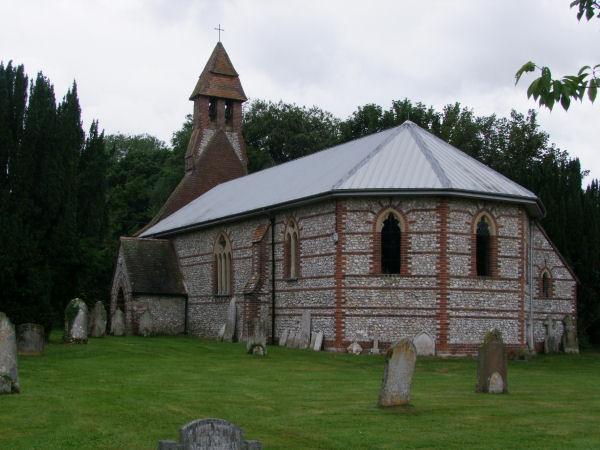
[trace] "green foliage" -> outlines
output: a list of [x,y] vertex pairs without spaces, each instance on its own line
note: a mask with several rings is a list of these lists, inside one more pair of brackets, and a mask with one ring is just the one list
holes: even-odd
[[[516,85],[524,73],[532,72],[539,70],[541,75],[532,82],[527,91],[528,98],[532,97],[542,106],[552,110],[556,103],[560,103],[564,109],[568,110],[572,100],[582,100],[587,92],[587,97],[592,104],[595,100],[600,83],[600,64],[593,66],[586,65],[581,68],[576,75],[566,75],[559,79],[553,79],[550,68],[546,66],[539,66],[530,60],[515,73]],[[600,19],[600,4],[595,0],[575,0],[571,2],[570,7],[577,6],[579,10],[577,16],[579,21],[584,15],[589,22],[594,16],[597,10]]]
[[87,345],[72,346],[60,343],[60,334],[56,333],[42,357],[19,357],[20,395],[3,396],[0,412],[0,447],[14,449],[49,448],[86,448],[143,449],[156,448],[159,439],[178,440],[177,429],[190,421],[206,417],[224,418],[243,428],[246,439],[260,440],[265,448],[598,448],[600,361],[600,354],[539,356],[527,362],[508,361],[509,394],[475,394],[477,363],[474,359],[418,358],[413,379],[410,406],[380,409],[377,404],[384,364],[384,356],[360,356],[305,351],[269,346],[267,358],[246,355],[244,345],[181,337],[137,337],[90,339]]

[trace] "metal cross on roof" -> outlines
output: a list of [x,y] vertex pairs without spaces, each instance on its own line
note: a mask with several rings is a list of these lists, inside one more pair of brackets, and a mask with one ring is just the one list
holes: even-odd
[[219,42],[221,41],[220,37],[221,31],[225,31],[225,30],[220,28],[220,23],[217,28],[213,28],[216,30],[218,30],[219,36]]

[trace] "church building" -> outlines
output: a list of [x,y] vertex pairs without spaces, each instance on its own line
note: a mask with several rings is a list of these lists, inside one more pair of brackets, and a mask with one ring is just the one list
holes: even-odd
[[232,299],[237,307],[236,339],[244,340],[247,320],[257,316],[265,321],[271,343],[276,343],[284,330],[299,330],[302,312],[310,311],[313,330],[324,332],[324,348],[342,352],[354,341],[368,351],[375,337],[383,348],[402,337],[426,333],[434,340],[437,355],[474,355],[488,330],[498,328],[510,349],[542,348],[547,324],[553,322],[560,332],[565,315],[576,315],[576,277],[537,221],[546,214],[541,200],[534,194],[411,122],[249,175],[242,129],[242,104],[246,99],[239,77],[220,41],[211,55],[189,99],[193,102],[193,131],[185,158],[185,176],[154,219],[135,237],[122,237],[111,290],[111,315],[117,308],[124,312],[127,332],[136,335],[141,314],[150,312],[154,334],[186,334],[217,339]]

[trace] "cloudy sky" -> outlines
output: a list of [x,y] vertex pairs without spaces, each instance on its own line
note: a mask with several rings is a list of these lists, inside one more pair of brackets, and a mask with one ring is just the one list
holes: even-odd
[[[0,0],[0,61],[22,64],[31,78],[40,70],[53,82],[58,101],[76,79],[85,128],[96,118],[107,133],[150,133],[168,142],[193,107],[188,98],[218,39],[216,26],[223,27],[222,41],[239,75],[247,97],[317,106],[345,120],[357,107],[374,102],[387,109],[393,100],[406,98],[438,109],[455,101],[474,110],[474,114],[507,116],[513,108],[523,113],[537,105],[524,94],[533,74],[514,86],[514,73],[528,59],[551,67],[555,76],[574,73],[583,65],[600,63],[600,19],[579,23],[567,0],[428,0],[361,1],[342,0],[118,0]],[[559,105],[551,112],[539,109],[539,122],[558,147],[581,159],[583,168],[591,170],[591,177],[600,178],[600,102],[594,103],[574,103],[566,114]]]

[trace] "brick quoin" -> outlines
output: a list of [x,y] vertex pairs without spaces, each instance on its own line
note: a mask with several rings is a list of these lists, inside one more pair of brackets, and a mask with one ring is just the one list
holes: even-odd
[[447,353],[449,349],[448,334],[449,332],[447,304],[448,300],[448,262],[447,258],[448,246],[448,218],[450,210],[447,199],[441,199],[438,204],[437,208],[439,224],[439,244],[438,267],[438,292],[437,296],[438,304],[437,322],[438,334],[437,350],[441,353]]
[[345,343],[345,323],[344,300],[345,292],[344,281],[346,269],[346,263],[343,250],[344,244],[344,227],[346,212],[346,201],[337,198],[335,205],[336,221],[335,227],[338,239],[336,246],[335,265],[335,301],[336,305],[335,314],[335,341],[334,345],[337,351],[342,351]]

